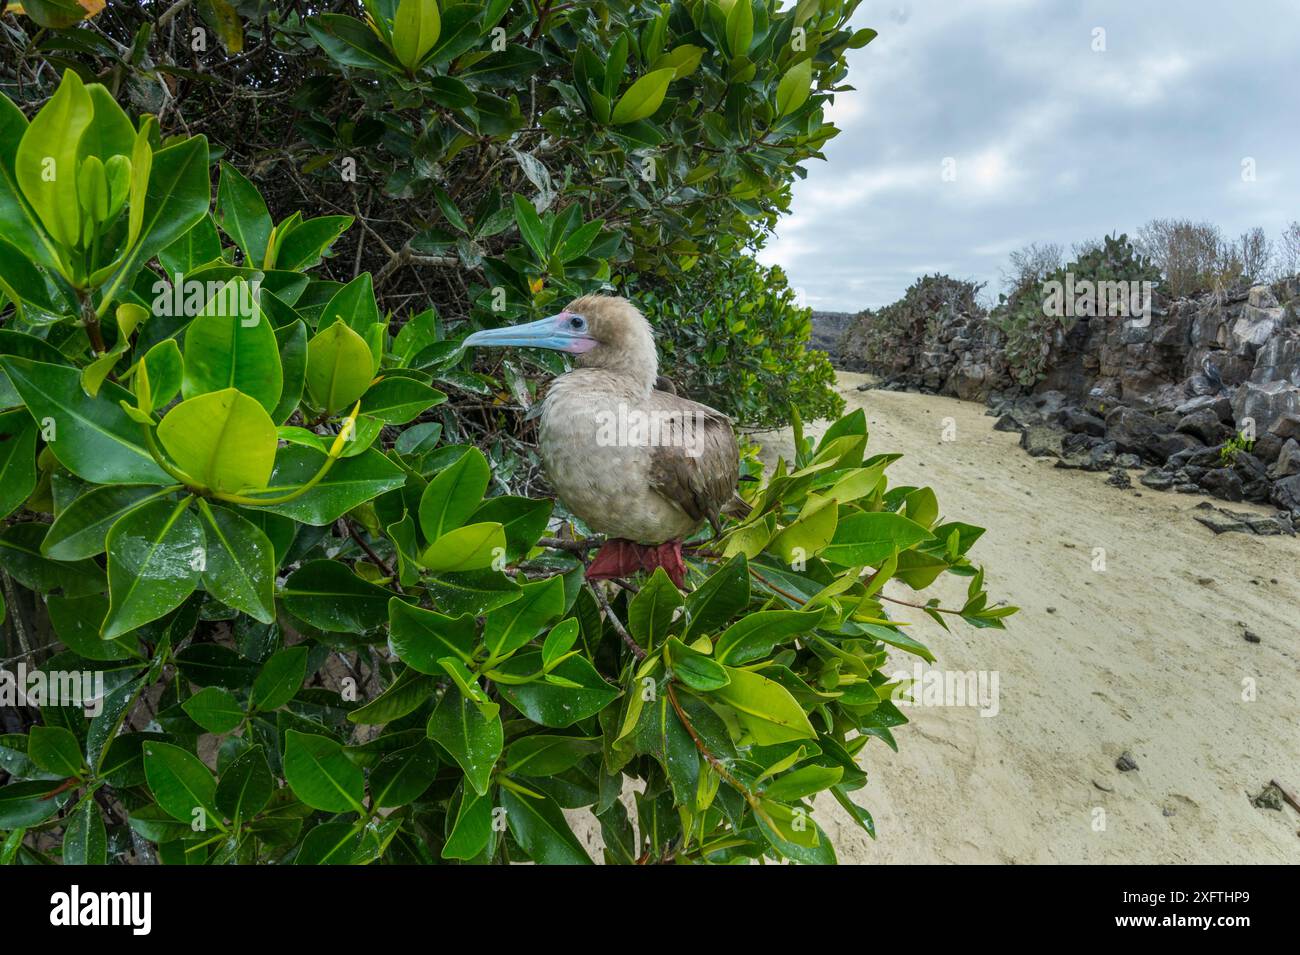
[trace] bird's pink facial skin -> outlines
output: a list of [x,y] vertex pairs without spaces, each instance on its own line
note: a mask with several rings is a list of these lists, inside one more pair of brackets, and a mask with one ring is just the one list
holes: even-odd
[[[589,337],[584,336],[575,338],[562,350],[572,354],[581,354],[591,350],[598,344],[596,340]],[[561,328],[566,327],[571,319],[582,317],[567,311],[562,311],[553,317]]]

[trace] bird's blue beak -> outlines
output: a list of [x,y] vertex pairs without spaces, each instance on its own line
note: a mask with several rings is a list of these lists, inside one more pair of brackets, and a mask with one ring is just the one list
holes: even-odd
[[519,325],[475,332],[463,340],[462,347],[483,346],[511,346],[543,348],[578,354],[588,351],[598,343],[590,336],[586,319],[582,316],[568,312],[562,312],[550,317]]

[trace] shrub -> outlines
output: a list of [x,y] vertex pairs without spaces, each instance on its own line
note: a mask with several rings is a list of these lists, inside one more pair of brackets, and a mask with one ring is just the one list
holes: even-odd
[[1007,295],[1000,295],[998,305],[990,314],[990,320],[1005,336],[1004,353],[1012,378],[1023,387],[1031,387],[1044,378],[1053,354],[1077,319],[1077,315],[1057,314],[1045,307],[1048,297],[1047,282],[1059,282],[1063,288],[1072,276],[1072,284],[1126,281],[1133,287],[1144,280],[1154,283],[1161,277],[1149,260],[1129,242],[1126,235],[1106,236],[1102,242],[1082,245],[1075,260],[1039,279],[1031,273]]
[[[444,321],[499,325],[635,273],[672,289],[695,263],[720,267],[764,235],[789,206],[791,181],[837,131],[823,111],[847,73],[846,52],[870,42],[875,31],[848,29],[857,2],[805,2],[781,13],[776,0],[694,0],[669,4],[538,3],[503,0],[435,5],[429,0],[400,5],[429,19],[397,23],[398,0],[332,0],[321,4],[200,3],[169,9],[164,23],[142,4],[110,4],[94,18],[95,29],[70,30],[46,43],[34,29],[25,47],[7,32],[2,41],[14,47],[0,71],[11,94],[34,106],[51,93],[46,80],[71,67],[87,82],[105,76],[112,91],[177,128],[202,129],[220,157],[258,182],[277,220],[301,209],[352,216],[362,223],[337,245],[338,260],[322,266],[326,277],[345,281],[371,271],[381,310],[399,313],[433,307]],[[448,392],[452,405],[481,403],[485,383],[472,377]],[[667,324],[659,332],[680,350],[691,348],[698,330]],[[778,346],[773,353],[792,357],[774,375],[794,379],[806,370],[796,350]],[[534,206],[548,232],[527,220],[521,233],[514,215],[520,200]],[[754,395],[757,416],[770,422],[786,412]],[[28,5],[42,26],[58,26],[42,15],[52,4]]]
[[845,404],[834,390],[835,374],[824,352],[809,349],[812,332],[811,309],[799,307],[780,267],[764,267],[747,255],[700,265],[680,282],[665,284],[639,283],[638,303],[657,326],[674,330],[671,338],[661,343],[661,372],[673,378],[681,392],[718,407],[745,425],[771,428],[788,422],[792,408],[805,420],[838,418]]
[[[213,205],[205,136],[164,137],[152,116],[132,123],[107,90],[70,72],[32,121],[0,96],[0,280],[7,303],[0,340],[5,525],[0,537],[6,656],[31,665],[57,693],[36,692],[20,672],[0,671],[0,862],[419,862],[589,862],[562,810],[588,808],[601,827],[608,862],[731,861],[768,857],[827,863],[835,854],[812,814],[812,797],[827,791],[870,833],[872,817],[850,798],[867,781],[858,754],[904,721],[883,666],[890,647],[931,659],[929,651],[888,615],[890,579],[922,592],[945,572],[970,578],[961,607],[918,604],[935,620],[998,628],[1014,608],[990,604],[982,573],[966,557],[982,529],[942,519],[932,490],[887,484],[892,454],[869,455],[862,411],[838,420],[815,444],[797,432],[794,461],[747,485],[752,515],[689,547],[691,591],[682,595],[661,572],[610,596],[583,583],[582,542],[550,536],[552,503],[506,492],[510,475],[461,438],[466,414],[447,413],[446,389],[493,391],[497,381],[474,375],[434,309],[410,310],[396,322],[377,304],[370,272],[337,283],[319,274],[351,217],[272,214],[252,181],[223,164]],[[598,280],[601,220],[512,199],[465,224],[473,231],[507,219],[522,237],[500,260],[526,274],[546,260],[551,286]],[[102,682],[88,694],[62,678],[85,675]],[[419,58],[399,37],[391,54]]]
[[869,371],[883,373],[915,366],[921,353],[928,349],[935,333],[944,321],[956,315],[982,316],[984,311],[976,299],[984,285],[935,273],[918,278],[906,291],[901,299],[875,311],[868,310],[861,313],[845,333],[841,346],[841,350],[861,357]]

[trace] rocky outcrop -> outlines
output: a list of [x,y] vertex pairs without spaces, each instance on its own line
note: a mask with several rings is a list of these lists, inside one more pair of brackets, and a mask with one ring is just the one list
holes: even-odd
[[[873,341],[865,368],[883,377],[881,388],[919,390],[988,402],[1000,430],[1018,430],[1029,454],[1056,456],[1058,466],[1098,471],[1146,466],[1140,480],[1146,488],[1211,494],[1224,500],[1265,503],[1300,515],[1300,278],[1286,282],[1165,303],[1156,298],[1149,321],[1110,317],[1082,317],[1044,346],[1049,357],[1044,379],[1028,391],[1014,383],[1004,357],[1002,335],[979,308],[942,308],[925,322],[916,317],[899,328],[874,330],[860,316],[858,333]],[[851,335],[845,338],[846,351],[854,352]]]

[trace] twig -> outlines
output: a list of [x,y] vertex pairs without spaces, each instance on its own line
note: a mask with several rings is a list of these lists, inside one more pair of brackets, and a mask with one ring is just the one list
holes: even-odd
[[646,651],[640,647],[618,619],[604,594],[598,585],[589,584],[589,588],[611,625],[631,651],[637,660],[643,660],[647,655]]

